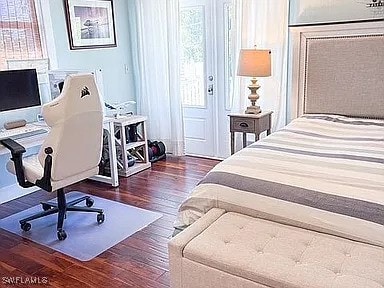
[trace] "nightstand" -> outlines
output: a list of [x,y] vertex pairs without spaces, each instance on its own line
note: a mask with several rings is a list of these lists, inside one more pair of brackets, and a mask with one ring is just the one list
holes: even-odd
[[228,115],[230,118],[231,145],[231,154],[234,154],[235,142],[235,132],[239,132],[243,133],[243,148],[246,147],[246,133],[255,133],[255,141],[259,141],[259,134],[263,132],[263,131],[267,131],[268,136],[271,132],[271,123],[272,111],[265,111],[267,112],[262,112],[258,114],[232,114]]

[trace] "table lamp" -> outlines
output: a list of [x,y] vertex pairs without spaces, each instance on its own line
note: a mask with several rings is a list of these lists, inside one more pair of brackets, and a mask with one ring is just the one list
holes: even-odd
[[260,107],[256,105],[256,101],[261,97],[257,94],[257,90],[261,87],[258,85],[256,77],[264,77],[271,76],[271,50],[247,49],[241,49],[239,56],[238,72],[237,75],[241,76],[254,77],[251,79],[251,83],[248,87],[251,92],[248,97],[251,102],[251,106],[248,106],[245,112],[247,114],[257,114],[261,112]]

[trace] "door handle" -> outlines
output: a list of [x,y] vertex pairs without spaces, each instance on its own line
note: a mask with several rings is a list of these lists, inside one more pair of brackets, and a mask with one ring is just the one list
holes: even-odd
[[240,125],[240,127],[246,128],[250,126],[248,124],[243,122],[243,123],[238,124]]
[[214,91],[213,84],[209,84],[211,85],[208,85],[208,91],[207,91],[209,95],[213,95]]

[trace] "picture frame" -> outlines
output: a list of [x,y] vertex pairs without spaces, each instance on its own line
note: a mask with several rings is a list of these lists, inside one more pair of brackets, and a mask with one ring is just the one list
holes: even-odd
[[113,0],[64,0],[66,18],[68,35],[70,47],[71,50],[100,48],[117,47],[113,7]]

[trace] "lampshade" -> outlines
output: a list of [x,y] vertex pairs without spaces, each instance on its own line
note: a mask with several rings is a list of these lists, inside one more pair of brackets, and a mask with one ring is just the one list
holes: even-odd
[[239,56],[238,73],[236,73],[240,76],[258,77],[262,77],[271,76],[271,50],[245,49],[241,49]]

